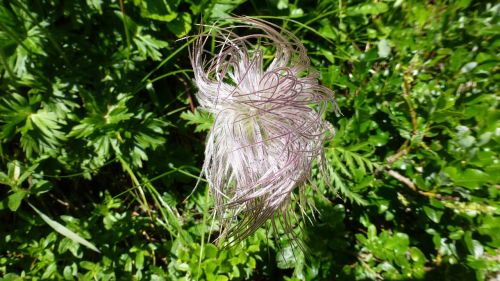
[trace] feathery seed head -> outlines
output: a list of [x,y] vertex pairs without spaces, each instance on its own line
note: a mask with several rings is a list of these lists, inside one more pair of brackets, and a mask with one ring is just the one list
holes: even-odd
[[[333,92],[319,84],[315,72],[311,69],[305,48],[293,34],[267,22],[247,17],[234,18],[235,25],[228,27],[209,27],[210,31],[199,36],[190,53],[196,85],[198,89],[197,98],[203,109],[213,114],[215,119],[207,140],[203,170],[215,201],[215,213],[221,220],[221,237],[239,241],[251,234],[270,218],[274,219],[275,214],[281,214],[286,226],[287,212],[290,208],[290,198],[294,189],[303,187],[310,177],[312,162],[316,159],[323,160],[323,144],[329,131],[333,132],[331,125],[321,117],[328,104],[335,101]],[[218,52],[208,56],[204,45],[211,40]],[[238,36],[237,31],[246,34]]]

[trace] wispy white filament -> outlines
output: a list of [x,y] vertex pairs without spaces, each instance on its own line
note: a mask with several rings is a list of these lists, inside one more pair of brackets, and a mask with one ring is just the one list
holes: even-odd
[[[228,27],[210,27],[208,32],[200,35],[191,51],[191,60],[198,92],[197,98],[202,108],[214,115],[215,120],[207,139],[203,169],[215,201],[215,213],[221,220],[221,236],[239,241],[251,234],[270,218],[280,214],[286,225],[291,195],[296,187],[303,188],[310,178],[311,166],[315,159],[323,160],[323,145],[328,131],[334,132],[329,123],[320,118],[329,103],[334,101],[333,91],[319,85],[316,74],[312,71],[305,47],[294,35],[267,22],[246,17],[235,19],[235,25]],[[208,53],[205,45],[211,45],[216,51],[215,55]]]

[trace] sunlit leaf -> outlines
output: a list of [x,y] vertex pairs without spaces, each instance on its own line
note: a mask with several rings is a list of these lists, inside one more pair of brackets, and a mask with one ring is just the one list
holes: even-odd
[[91,243],[77,234],[56,221],[52,219],[40,211],[35,207],[31,204],[29,204],[42,219],[43,220],[58,233],[68,238],[73,241],[85,246],[94,251],[100,253],[100,251]]

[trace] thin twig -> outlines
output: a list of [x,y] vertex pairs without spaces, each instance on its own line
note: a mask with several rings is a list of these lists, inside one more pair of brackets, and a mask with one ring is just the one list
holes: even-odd
[[441,200],[452,201],[459,201],[460,199],[456,197],[452,196],[444,196],[438,193],[423,191],[420,189],[418,187],[412,180],[391,169],[390,169],[386,171],[389,175],[396,179],[415,192],[427,197],[434,198]]
[[189,107],[192,113],[193,112],[195,111],[195,107],[194,102],[192,96],[190,92],[190,87],[185,79],[181,77],[179,77],[179,79],[184,86],[185,88],[186,94],[188,98]]
[[389,166],[390,165],[398,160],[409,152],[407,147],[408,145],[408,140],[406,140],[396,153],[386,158],[386,162]]
[[388,170],[387,172],[388,174],[401,182],[414,191],[420,193],[415,184],[408,178],[393,170]]
[[418,126],[415,108],[411,99],[410,94],[412,80],[411,75],[412,68],[411,65],[410,66],[405,72],[403,76],[403,86],[402,84],[403,92],[403,97],[406,102],[408,106],[411,120],[413,129],[412,135],[416,137],[418,130]]

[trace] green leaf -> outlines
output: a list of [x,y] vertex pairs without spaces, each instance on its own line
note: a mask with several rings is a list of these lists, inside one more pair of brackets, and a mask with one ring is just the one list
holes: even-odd
[[415,247],[411,247],[410,250],[410,256],[412,260],[416,263],[421,264],[425,264],[426,260],[426,258],[424,254],[419,248]]
[[443,215],[443,211],[439,211],[433,208],[427,206],[423,206],[423,209],[425,213],[429,219],[436,223],[439,223],[442,216]]
[[215,3],[212,8],[209,14],[210,14],[210,18],[219,19],[223,18],[227,18],[229,17],[231,12],[241,4],[247,1],[248,0],[230,0],[226,1],[218,1],[213,3]]
[[23,190],[19,190],[14,193],[8,196],[8,207],[11,211],[15,212],[19,207],[20,206],[22,201],[26,195],[27,193],[27,191]]
[[140,55],[144,58],[148,57],[156,61],[161,60],[162,56],[160,49],[167,47],[169,43],[154,38],[150,35],[144,35],[137,33],[133,40],[137,47]]
[[188,111],[182,112],[180,116],[183,119],[188,121],[187,124],[192,125],[196,125],[195,133],[196,132],[198,132],[209,131],[214,121],[212,116],[208,113],[198,110],[193,111],[195,112]]
[[490,178],[488,174],[478,169],[469,168],[462,172],[460,172],[457,168],[453,167],[448,167],[443,170],[448,174],[448,175],[455,183],[457,185],[472,189],[478,188],[484,184],[490,181]]
[[104,0],[86,0],[88,6],[98,11],[100,15],[101,13],[102,15],[102,1]]
[[61,239],[59,243],[58,249],[58,253],[64,253],[69,250],[73,255],[74,257],[81,258],[82,256],[82,254],[78,254],[78,249],[79,251],[80,246],[77,242],[65,237],[66,238]]
[[186,13],[182,13],[172,21],[167,24],[167,28],[175,35],[180,38],[186,35],[190,32],[192,25],[192,20],[190,14]]
[[186,272],[190,270],[190,267],[188,263],[183,262],[181,263],[176,263],[175,265],[177,270],[178,269],[180,271]]
[[368,202],[359,194],[353,191],[345,185],[344,181],[341,178],[337,173],[330,170],[330,176],[332,179],[332,186],[334,186],[335,190],[337,190],[348,199],[352,202],[363,206],[368,205]]
[[0,279],[3,281],[22,281],[26,279],[14,273],[7,273]]
[[289,4],[288,0],[278,0],[278,3],[276,5],[277,9],[280,10],[287,9]]
[[469,231],[467,231],[464,236],[464,240],[468,250],[475,258],[477,258],[481,257],[484,253],[484,248],[482,244],[478,241],[474,239],[472,239],[472,233]]
[[175,19],[178,14],[174,11],[173,11],[171,6],[169,5],[169,1],[161,0],[133,0],[134,4],[140,7],[141,11],[141,16],[152,19],[160,21],[169,22]]
[[51,227],[57,232],[66,237],[80,244],[85,246],[94,251],[100,253],[100,251],[91,243],[77,234],[56,221],[52,219],[40,211],[35,207],[32,204],[28,203],[42,219],[43,220]]
[[276,253],[276,257],[277,267],[281,269],[285,269],[294,268],[294,267],[297,262],[297,249],[293,247],[292,243],[282,248]]
[[46,153],[54,153],[56,148],[57,148],[66,140],[66,136],[62,129],[63,122],[59,120],[57,114],[51,112],[47,112],[43,109],[29,115],[24,126],[20,129],[21,135],[21,144],[28,157],[32,157],[33,151],[41,154]]
[[209,243],[205,245],[205,258],[215,258],[217,255],[217,251],[218,253],[217,247],[214,245]]
[[5,123],[0,127],[1,131],[0,135],[1,139],[9,139],[13,137],[16,132],[17,126],[25,123],[29,115],[32,114],[32,109],[27,99],[22,96],[15,93],[1,99],[0,104],[0,124]]
[[360,15],[376,15],[387,12],[389,8],[387,4],[383,2],[379,2],[377,3],[371,3],[361,4],[357,6],[353,7],[349,7],[347,10],[347,15],[351,16]]

